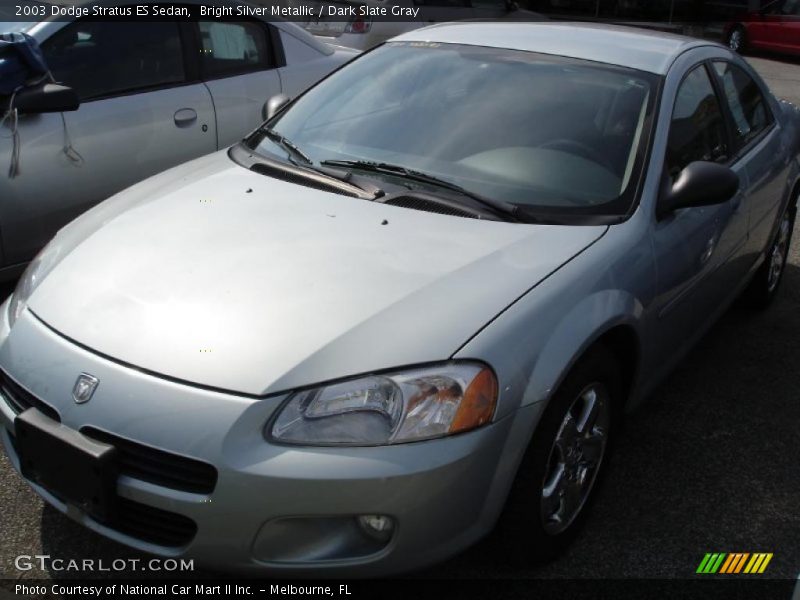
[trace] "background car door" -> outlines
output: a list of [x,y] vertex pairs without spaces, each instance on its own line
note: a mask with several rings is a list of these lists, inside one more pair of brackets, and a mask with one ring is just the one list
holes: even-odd
[[[6,265],[27,261],[66,223],[98,202],[140,180],[185,161],[216,150],[214,107],[209,92],[201,82],[189,83],[192,71],[185,61],[180,28],[177,22],[106,22],[79,20],[62,28],[41,45],[55,79],[75,88],[83,102],[77,111],[61,114],[26,115],[20,118],[20,176],[2,182],[4,192],[0,198],[0,218]],[[0,164],[5,172],[10,160],[10,143],[0,147]]]
[[762,10],[758,19],[749,26],[749,42],[752,46],[765,49],[776,50],[780,50],[781,44],[780,40],[782,34],[783,10],[787,0],[777,0],[773,2],[766,4]]
[[[733,165],[743,184],[735,198],[720,205],[680,209],[657,223],[654,232],[654,248],[656,256],[659,293],[655,310],[662,363],[679,354],[692,340],[692,334],[698,331],[725,307],[738,277],[743,277],[746,270],[740,259],[743,253],[748,232],[748,220],[746,204],[742,190],[746,188],[746,172],[741,165]],[[665,185],[670,185],[679,172],[692,161],[715,161],[725,163],[730,162],[730,144],[721,104],[706,66],[702,64],[693,68],[683,81],[677,93],[670,129],[665,168]]]
[[791,156],[781,145],[781,137],[764,92],[756,82],[743,68],[726,61],[715,61],[713,65],[723,93],[731,126],[735,156],[736,168],[747,172],[747,190],[749,214],[749,237],[747,247],[747,266],[751,266],[768,243],[783,196],[783,187],[790,164],[774,160],[776,156]]
[[239,21],[201,20],[196,25],[199,38],[202,77],[213,98],[217,119],[217,143],[220,148],[228,146],[239,140],[259,125],[265,118],[264,108],[268,98],[281,92],[281,80],[277,70],[277,62],[269,26],[262,21],[252,20]]

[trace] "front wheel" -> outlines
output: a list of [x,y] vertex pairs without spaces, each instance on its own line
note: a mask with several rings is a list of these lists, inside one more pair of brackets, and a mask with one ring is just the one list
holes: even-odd
[[754,308],[766,308],[771,304],[782,280],[788,258],[795,218],[794,212],[791,206],[786,209],[783,215],[773,241],[768,251],[764,262],[756,273],[753,279],[745,291],[743,297],[747,305]]
[[550,401],[525,453],[499,525],[500,532],[517,559],[548,560],[559,554],[571,541],[581,528],[598,483],[607,463],[611,445],[611,435],[616,433],[617,415],[622,400],[619,368],[611,352],[604,346],[598,345],[587,353],[574,367]]

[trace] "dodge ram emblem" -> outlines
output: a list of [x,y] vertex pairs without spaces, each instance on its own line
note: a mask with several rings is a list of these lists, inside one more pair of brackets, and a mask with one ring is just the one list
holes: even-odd
[[78,404],[82,404],[89,401],[99,384],[99,380],[95,377],[86,373],[81,373],[78,377],[74,385],[72,394],[74,401]]

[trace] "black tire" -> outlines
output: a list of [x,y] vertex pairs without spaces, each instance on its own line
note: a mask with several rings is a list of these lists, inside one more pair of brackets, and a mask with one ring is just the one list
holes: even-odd
[[747,49],[747,33],[746,28],[740,24],[731,28],[727,36],[726,45],[732,50],[740,54],[744,54]]
[[[619,431],[621,409],[624,403],[622,382],[619,365],[611,351],[602,344],[597,344],[586,353],[573,368],[551,399],[534,433],[521,463],[498,526],[498,531],[508,552],[507,560],[514,562],[541,562],[555,558],[572,542],[584,523],[608,462],[614,436]],[[605,447],[588,488],[587,495],[574,516],[567,522],[559,523],[545,518],[545,477],[552,481],[551,472],[561,452],[553,446],[561,431],[566,415],[582,397],[582,392],[592,385],[600,385],[607,391],[608,415]],[[553,527],[564,527],[554,532]]]
[[[743,293],[742,298],[744,305],[750,308],[761,310],[768,308],[773,301],[780,287],[788,259],[795,219],[794,200],[783,214],[777,231],[774,236],[766,253],[764,261]],[[783,252],[779,270],[775,263],[776,259],[775,252]],[[785,240],[781,240],[784,233],[783,227],[787,228]],[[784,244],[783,250],[779,248],[782,243]]]

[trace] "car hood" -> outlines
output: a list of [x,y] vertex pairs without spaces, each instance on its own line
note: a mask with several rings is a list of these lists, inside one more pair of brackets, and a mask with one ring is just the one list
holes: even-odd
[[261,395],[364,372],[446,359],[500,312],[545,277],[603,235],[607,227],[524,225],[454,217],[394,207],[320,191],[256,174],[233,163],[224,153],[215,153],[146,180],[93,209],[60,232],[51,247],[71,246],[30,297],[28,306],[38,318],[63,335],[112,359],[180,380],[246,394]]

